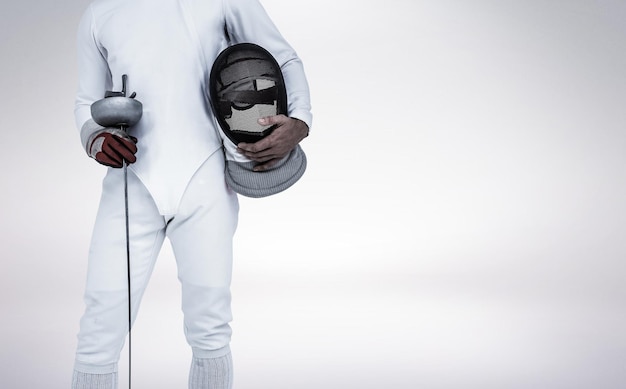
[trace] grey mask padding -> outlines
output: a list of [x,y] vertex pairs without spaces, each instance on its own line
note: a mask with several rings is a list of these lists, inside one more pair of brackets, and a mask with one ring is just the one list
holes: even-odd
[[226,182],[234,191],[244,196],[256,198],[269,196],[285,190],[294,184],[305,172],[307,163],[306,156],[299,145],[291,151],[289,155],[280,160],[275,166],[268,170],[260,172],[254,172],[253,168],[257,163],[252,161],[250,162],[244,162],[226,161]]
[[[257,45],[249,43],[241,43],[229,47],[220,53],[212,67],[210,77],[211,106],[219,124],[225,142],[231,142],[235,145],[241,142],[254,143],[269,135],[276,127],[259,125],[257,121],[261,117],[287,114],[287,96],[283,77],[279,65],[269,52]],[[234,191],[244,196],[256,198],[269,196],[285,190],[297,182],[304,173],[307,163],[305,154],[299,145],[270,169],[260,172],[253,171],[253,167],[259,163],[228,153],[233,153],[234,147],[224,147],[226,155],[226,182]]]

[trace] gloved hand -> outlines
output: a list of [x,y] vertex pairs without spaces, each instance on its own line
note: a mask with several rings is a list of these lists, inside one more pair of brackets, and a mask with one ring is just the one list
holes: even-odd
[[122,168],[124,159],[128,163],[134,163],[136,160],[135,154],[137,151],[137,139],[127,134],[119,128],[105,128],[92,134],[89,139],[87,145],[88,155],[101,164],[116,168]]

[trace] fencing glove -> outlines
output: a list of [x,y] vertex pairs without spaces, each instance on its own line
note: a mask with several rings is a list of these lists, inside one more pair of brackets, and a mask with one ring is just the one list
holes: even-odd
[[115,168],[122,168],[124,159],[128,163],[134,163],[136,160],[135,154],[137,151],[137,139],[129,135],[124,131],[119,128],[107,127],[98,126],[93,120],[89,120],[83,127],[81,133],[87,132],[84,137],[84,144],[87,154],[101,164]]

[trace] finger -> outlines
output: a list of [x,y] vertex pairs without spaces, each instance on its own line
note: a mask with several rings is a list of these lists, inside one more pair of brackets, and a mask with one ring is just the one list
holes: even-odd
[[111,146],[109,142],[105,142],[102,146],[102,148],[101,152],[105,154],[108,158],[103,158],[103,160],[107,160],[114,161],[114,163],[121,165],[123,160],[123,157],[112,147]]
[[113,136],[113,137],[118,143],[129,151],[133,154],[137,152],[137,148],[136,143],[131,139],[122,138],[117,136]]
[[259,162],[263,162],[277,157],[277,156],[276,152],[272,149],[268,149],[257,153],[254,153],[243,151],[240,152],[243,156],[252,160]]
[[275,155],[271,155],[269,156],[264,157],[260,157],[248,158],[251,160],[255,162],[263,163],[272,160],[279,158]]
[[112,141],[113,142],[107,142],[103,144],[102,151],[104,153],[108,156],[110,160],[114,161],[121,166],[125,160],[131,163],[135,162],[136,160],[135,156],[123,146],[116,142]]
[[111,149],[117,156],[120,160],[124,160],[130,163],[134,163],[136,160],[136,158],[134,154],[124,147],[119,145],[115,146],[111,145]]
[[132,142],[128,140],[116,137],[114,137],[115,142],[112,142],[111,145],[112,149],[120,155],[124,159],[130,163],[134,163],[136,160],[135,154],[137,150],[136,145]]
[[261,164],[259,164],[253,167],[253,171],[258,172],[260,172],[268,170],[275,166],[278,163],[279,159],[275,158]]
[[263,117],[258,119],[258,123],[263,126],[276,124],[281,125],[284,123],[287,118],[285,115],[281,114],[278,115],[270,116]]
[[250,159],[258,161],[271,159],[275,158],[279,158],[285,156],[289,152],[289,148],[286,148],[284,144],[273,142],[269,148],[256,152],[250,152],[242,149],[238,149],[238,152],[244,156]]
[[238,151],[241,152],[257,153],[262,152],[272,147],[271,133],[270,135],[254,143],[249,143],[241,142],[237,144]]
[[95,158],[99,163],[103,165],[108,166],[115,168],[121,168],[123,164],[119,161],[112,158],[105,153],[103,152],[100,152],[96,153]]

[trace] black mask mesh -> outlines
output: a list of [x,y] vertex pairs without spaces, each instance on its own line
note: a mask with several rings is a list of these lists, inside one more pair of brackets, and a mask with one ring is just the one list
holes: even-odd
[[287,113],[287,100],[284,80],[279,65],[269,52],[260,46],[249,43],[241,43],[229,47],[220,53],[213,65],[210,75],[210,91],[212,108],[223,131],[233,143],[245,142],[253,143],[270,134],[274,127],[262,127],[256,121],[261,117]]

